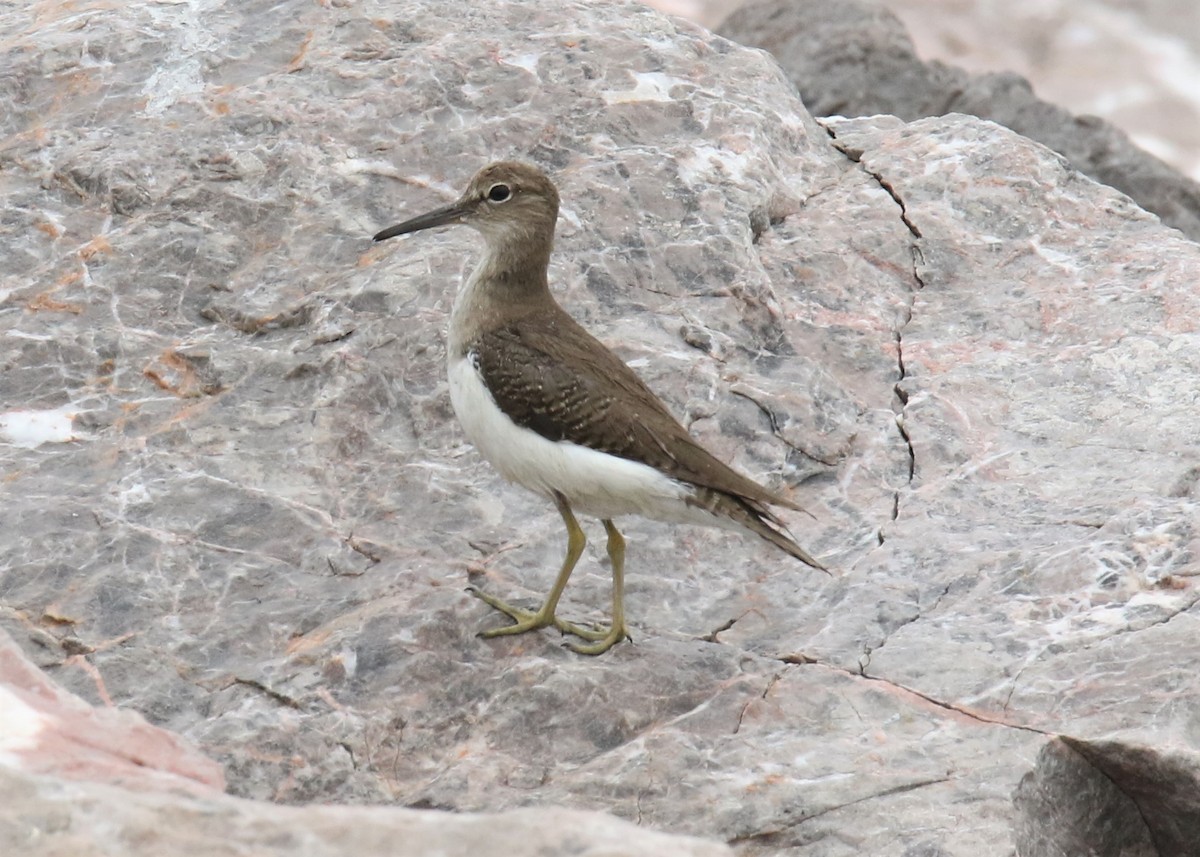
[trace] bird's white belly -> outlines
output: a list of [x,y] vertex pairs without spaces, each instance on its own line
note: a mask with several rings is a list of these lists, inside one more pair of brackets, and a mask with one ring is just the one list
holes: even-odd
[[720,526],[729,523],[685,501],[692,488],[645,465],[564,441],[556,442],[515,424],[499,408],[469,359],[461,358],[449,363],[449,386],[452,405],[468,439],[505,478],[545,496],[561,493],[576,512],[606,519],[632,513],[659,520]]

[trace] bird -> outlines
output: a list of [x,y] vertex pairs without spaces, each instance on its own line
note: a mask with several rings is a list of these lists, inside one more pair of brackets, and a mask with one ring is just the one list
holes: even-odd
[[[660,521],[721,527],[751,532],[815,570],[829,571],[794,540],[771,506],[804,512],[801,506],[732,469],[701,446],[634,372],[557,303],[550,290],[548,272],[560,202],[556,185],[540,168],[517,161],[500,161],[480,168],[456,201],[377,232],[374,242],[432,228],[462,223],[482,234],[485,252],[454,297],[446,342],[450,401],[467,439],[504,478],[552,501],[567,529],[567,549],[556,579],[539,610],[514,606],[472,585],[468,591],[511,619],[513,623],[481,632],[489,638],[554,627],[581,640],[565,644],[578,654],[597,655],[630,638],[624,608],[625,540],[614,522],[620,516],[636,515]],[[612,622],[607,628],[585,627],[558,617],[558,603],[587,542],[575,514],[598,518],[604,526],[612,572]]]

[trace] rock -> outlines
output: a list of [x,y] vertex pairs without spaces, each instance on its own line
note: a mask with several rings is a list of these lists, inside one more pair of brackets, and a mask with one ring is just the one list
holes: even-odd
[[[1157,761],[1127,793],[1148,827],[1091,840],[1098,853],[1191,830],[1189,801],[1153,802],[1196,778],[1197,539],[1198,248],[1118,193],[1083,177],[1046,149],[992,123],[961,116],[813,121],[771,58],[632,4],[350,5],[250,0],[237,6],[125,5],[98,12],[6,10],[0,187],[4,194],[0,398],[6,412],[74,414],[73,428],[4,444],[6,514],[0,520],[0,624],[60,683],[94,704],[108,698],[220,760],[232,795],[279,803],[369,803],[480,814],[534,807],[600,810],[651,829],[721,840],[744,854],[969,855],[1053,854],[1054,796],[1090,819],[1121,796],[1069,788],[1148,752]],[[501,482],[462,441],[445,396],[444,330],[451,294],[479,248],[470,231],[454,230],[371,246],[375,230],[450,198],[483,162],[506,156],[550,169],[565,201],[551,277],[564,305],[630,362],[715,453],[790,494],[814,514],[789,518],[799,540],[837,572],[826,578],[737,533],[628,521],[628,608],[635,641],[593,660],[564,651],[551,633],[483,641],[475,633],[502,620],[462,590],[468,582],[533,605],[547,589],[562,552],[561,524],[550,505]],[[190,825],[250,844],[285,831],[282,848],[347,839],[364,809],[259,806],[243,810],[273,823],[211,821],[155,799],[135,812],[184,838]],[[590,545],[560,608],[570,620],[603,619],[610,588],[596,521]],[[37,812],[63,818],[56,791],[17,784],[22,810],[0,809],[0,825]],[[69,828],[84,838],[127,793],[106,790]],[[1048,759],[1058,746],[1106,748],[1062,777]]]
[[534,852],[595,857],[672,854],[714,857],[731,854],[723,845],[643,830],[600,813],[547,808],[519,810],[498,814],[461,814],[393,808],[287,807],[222,795],[219,768],[171,734],[150,726],[133,712],[94,708],[56,687],[16,649],[8,635],[0,632],[0,837],[2,852],[34,856],[70,853],[117,853],[131,857],[183,854],[198,856],[230,854],[230,848],[253,854],[321,857],[351,853],[362,855],[473,855],[495,850],[505,854],[531,848]]
[[1027,80],[1011,72],[974,75],[946,63],[921,61],[903,24],[891,11],[866,0],[832,4],[816,0],[763,0],[739,8],[720,25],[719,32],[734,41],[768,50],[778,58],[814,116],[894,114],[906,120],[962,112],[994,121],[1062,153],[1080,172],[1120,190],[1193,239],[1200,239],[1200,185],[1153,155],[1137,147],[1122,130],[1095,116],[1077,116],[1036,96]]
[[1024,777],[1014,797],[1017,808],[1017,854],[1057,854],[1185,855],[1194,853],[1200,832],[1200,801],[1196,799],[1200,764],[1194,747],[1175,747],[1163,754],[1158,737],[1142,743],[1130,738],[1119,741],[1085,742],[1065,738],[1048,743],[1039,754],[1037,766]]
[[[68,780],[108,783],[146,791],[172,790],[206,795],[225,788],[221,767],[169,732],[151,726],[135,711],[93,707],[58,687],[22,654],[8,634],[0,632],[0,762],[31,774],[48,775]],[[85,647],[70,657],[78,665],[87,665]],[[41,642],[50,636],[38,634],[32,638]],[[103,695],[102,682],[96,688]]]

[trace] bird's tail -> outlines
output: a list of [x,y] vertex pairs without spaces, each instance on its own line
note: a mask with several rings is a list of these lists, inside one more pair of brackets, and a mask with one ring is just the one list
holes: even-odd
[[[814,558],[793,539],[784,522],[763,503],[746,498],[709,489],[704,494],[710,495],[701,498],[701,502],[713,515],[724,518],[756,534],[785,552],[813,568],[830,574],[830,570]],[[803,511],[789,502],[788,507]]]
[[747,504],[745,519],[740,521],[745,527],[780,549],[813,568],[830,574],[830,570],[814,558],[792,538],[782,521],[767,509],[755,509]]

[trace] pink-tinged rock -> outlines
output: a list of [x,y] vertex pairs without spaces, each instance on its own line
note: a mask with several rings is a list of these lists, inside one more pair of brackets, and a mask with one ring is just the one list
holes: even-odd
[[223,768],[177,735],[150,725],[137,711],[92,706],[63,689],[27,659],[7,634],[0,630],[0,763],[20,771],[76,780],[114,784],[143,791],[182,790],[201,794],[224,790]]
[[[734,843],[743,855],[992,857],[1143,853],[1155,843],[1200,842],[1194,807],[1200,655],[1200,446],[1199,247],[1040,146],[988,122],[956,115],[907,123],[891,116],[815,123],[772,59],[633,4],[538,0],[469,3],[248,0],[234,4],[0,5],[0,109],[0,399],[6,411],[74,408],[74,441],[1,447],[0,623],[67,688],[175,730],[224,764],[230,791],[265,803],[394,805],[491,814],[528,806],[599,810],[649,828]],[[814,517],[788,516],[798,538],[836,572],[828,577],[737,533],[628,521],[628,612],[635,642],[590,660],[563,650],[552,632],[481,641],[476,632],[504,621],[462,590],[469,581],[528,605],[546,592],[564,549],[560,519],[547,502],[507,485],[464,443],[446,398],[444,331],[452,294],[479,251],[470,231],[440,231],[372,246],[377,229],[452,197],[481,163],[505,156],[536,162],[554,176],[564,203],[550,278],[565,307],[632,364],[715,454],[794,496]],[[600,619],[610,604],[603,545],[590,544],[559,607],[567,619]],[[284,845],[299,853],[324,811],[289,811]],[[1121,805],[1117,827],[1053,824]],[[260,842],[254,830],[216,815],[233,842]],[[180,815],[163,809],[158,828],[172,832]]]

